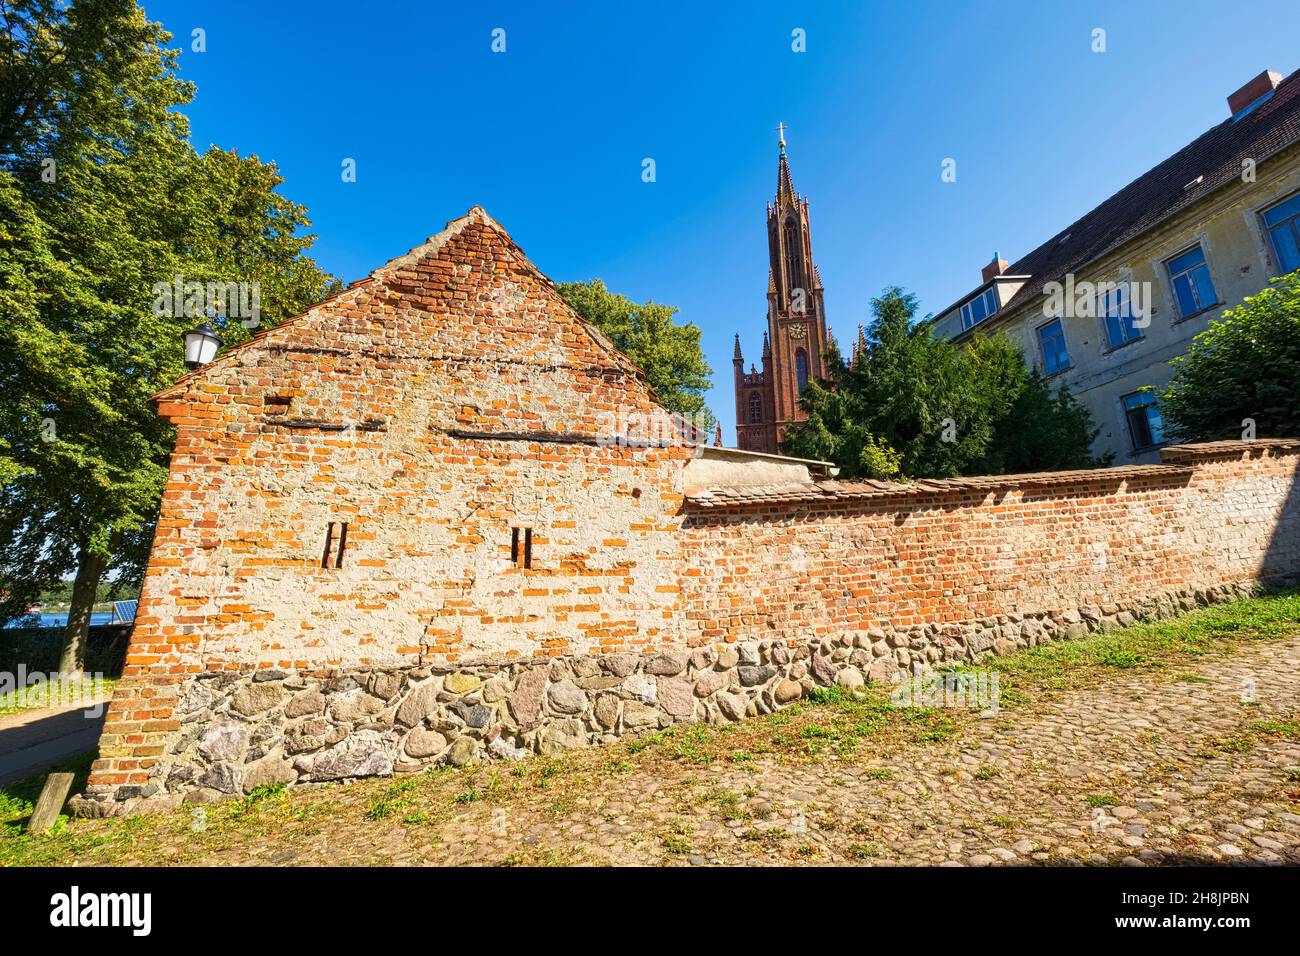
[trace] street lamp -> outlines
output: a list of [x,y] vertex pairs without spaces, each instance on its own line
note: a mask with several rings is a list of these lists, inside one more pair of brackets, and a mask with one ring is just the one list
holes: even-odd
[[221,344],[221,340],[216,331],[206,322],[183,333],[185,360],[186,366],[192,370],[196,369],[210,362],[215,356]]

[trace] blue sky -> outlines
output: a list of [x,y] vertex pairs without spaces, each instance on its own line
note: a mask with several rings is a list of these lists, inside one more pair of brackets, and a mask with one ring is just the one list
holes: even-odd
[[[824,280],[828,321],[841,340],[853,334],[880,288],[897,283],[919,294],[924,312],[941,310],[978,283],[979,270],[996,249],[1012,262],[1151,166],[1227,116],[1226,96],[1266,67],[1289,73],[1299,66],[1300,5],[1186,0],[1175,3],[858,3],[616,4],[249,2],[144,1],[146,12],[176,35],[183,75],[199,88],[189,112],[196,148],[213,143],[277,163],[286,179],[281,191],[308,207],[319,238],[313,252],[323,267],[350,282],[416,244],[477,202],[499,220],[541,269],[557,281],[602,277],[617,292],[681,306],[680,318],[699,324],[716,383],[709,402],[733,442],[732,335],[739,330],[747,359],[757,359],[764,325],[767,258],[763,207],[775,190],[777,122],[785,122],[795,187],[810,196],[814,252]],[[357,182],[341,181],[342,159],[356,159]],[[194,28],[206,31],[206,53],[189,50]],[[657,182],[642,182],[642,159],[655,159]],[[957,181],[941,182],[941,163],[957,160]],[[493,29],[505,29],[506,53],[491,52]],[[806,32],[806,53],[791,51],[791,30]],[[1091,51],[1096,28],[1106,30],[1106,52]]]

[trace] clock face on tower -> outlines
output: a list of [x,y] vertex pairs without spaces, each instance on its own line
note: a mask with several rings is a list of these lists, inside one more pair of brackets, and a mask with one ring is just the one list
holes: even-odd
[[806,323],[793,323],[788,328],[790,338],[794,340],[802,340],[806,339],[808,330]]

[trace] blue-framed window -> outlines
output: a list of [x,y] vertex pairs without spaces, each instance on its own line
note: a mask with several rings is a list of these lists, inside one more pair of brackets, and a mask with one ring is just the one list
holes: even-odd
[[1164,443],[1163,422],[1154,394],[1144,391],[1123,396],[1122,400],[1127,424],[1134,452],[1139,451]]
[[992,287],[961,306],[961,314],[963,330],[968,329],[978,324],[997,311],[998,305],[996,293]]
[[1292,197],[1264,212],[1263,217],[1264,224],[1269,236],[1279,268],[1279,274],[1286,274],[1300,268],[1300,192]]
[[1117,348],[1131,341],[1142,338],[1142,334],[1135,324],[1128,284],[1120,283],[1108,288],[1098,296],[1098,311],[1104,320],[1109,348]]
[[1038,335],[1044,371],[1048,376],[1069,368],[1070,362],[1063,329],[1062,322],[1058,318],[1038,328]]
[[1203,248],[1199,244],[1167,261],[1167,268],[1181,315],[1188,318],[1217,304],[1217,295],[1205,260]]

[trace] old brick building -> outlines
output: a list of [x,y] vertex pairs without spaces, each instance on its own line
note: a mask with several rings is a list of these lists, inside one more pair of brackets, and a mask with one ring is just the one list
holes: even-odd
[[821,278],[812,256],[808,199],[794,191],[783,135],[779,144],[777,189],[774,201],[767,206],[769,261],[767,327],[764,334],[761,372],[752,365],[746,373],[739,333],[736,337],[733,362],[738,449],[777,454],[787,426],[806,417],[798,404],[799,394],[808,381],[824,376],[824,355],[829,343]]
[[239,795],[264,784],[346,779],[576,747],[647,729],[766,713],[828,684],[891,680],[908,668],[972,659],[1234,596],[1257,581],[1292,578],[1300,560],[1299,442],[1278,440],[1166,449],[1164,464],[1082,472],[912,482],[836,482],[824,464],[696,445],[672,431],[644,427],[664,416],[638,370],[574,312],[497,223],[477,207],[426,242],[325,302],[221,356],[156,397],[159,411],[177,426],[177,441],[123,678],[116,686],[81,812],[110,813]]

